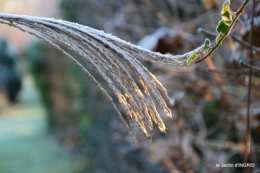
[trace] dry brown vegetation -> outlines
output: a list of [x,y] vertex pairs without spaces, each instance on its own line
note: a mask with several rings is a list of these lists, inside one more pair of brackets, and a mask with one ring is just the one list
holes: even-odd
[[[259,99],[260,95],[258,90],[260,85],[259,74],[259,27],[260,3],[254,5],[250,2],[245,12],[223,45],[217,50],[212,58],[208,58],[203,62],[189,66],[174,67],[164,66],[166,64],[184,65],[185,61],[179,61],[178,57],[153,53],[142,49],[95,30],[76,25],[79,28],[84,28],[84,33],[77,30],[72,23],[43,19],[39,22],[20,17],[10,18],[15,24],[25,25],[30,28],[34,28],[55,39],[85,58],[110,86],[118,98],[130,121],[135,120],[144,133],[149,138],[153,135],[153,142],[149,143],[140,132],[135,130],[134,134],[139,142],[138,146],[134,145],[125,128],[114,118],[109,120],[109,128],[112,129],[111,136],[97,139],[102,130],[92,126],[88,129],[96,131],[90,133],[101,146],[102,152],[97,151],[100,161],[95,162],[98,168],[94,169],[94,172],[116,171],[125,172],[224,172],[234,172],[242,169],[232,168],[228,169],[215,167],[216,163],[242,163],[246,154],[246,162],[256,164],[252,171],[256,171],[259,167],[259,142],[260,116]],[[148,2],[144,0],[136,1],[119,1],[112,1],[79,1],[75,3],[68,1],[76,9],[72,15],[74,19],[81,23],[110,32],[125,40],[135,43],[149,33],[149,37],[156,40],[154,45],[150,39],[145,44],[153,51],[164,53],[181,54],[200,46],[206,37],[215,40],[215,27],[220,17],[219,12],[223,3],[206,4],[207,10],[194,0],[193,4],[187,1],[170,1]],[[160,111],[162,122],[159,117],[151,96],[156,99],[167,115],[172,111],[173,121]],[[83,67],[88,76],[99,88],[108,100],[112,99],[90,74]],[[156,130],[152,133],[152,119],[163,132],[166,126],[166,135]],[[163,99],[167,95],[161,84],[166,88],[170,99],[174,103],[166,105]],[[251,6],[255,7],[253,30],[250,29],[250,22],[252,14]],[[241,5],[242,1],[231,2],[231,9],[236,10]],[[112,160],[119,160],[123,157],[126,162],[116,166]],[[78,136],[78,129],[72,124],[72,136]],[[244,143],[251,141],[251,153],[250,158],[246,149],[250,148]],[[134,152],[146,157],[136,157],[126,158]],[[115,144],[107,144],[111,137],[119,147],[115,150]],[[127,168],[132,161],[141,167]],[[122,86],[122,94],[117,91],[117,86]],[[119,116],[124,118],[120,109],[116,109]],[[200,27],[204,28],[199,35],[196,30]],[[158,30],[161,26],[171,28],[171,30],[164,29]],[[246,138],[250,129],[252,138]],[[136,59],[137,56],[143,62],[144,66]],[[155,74],[156,80],[146,67]],[[149,165],[158,166],[148,170]],[[252,118],[248,121],[247,111]],[[65,27],[66,33],[58,27]],[[121,66],[121,61],[129,67]],[[108,158],[114,154],[118,158]],[[250,31],[254,38],[250,40]],[[150,101],[144,98],[141,93],[147,97]],[[108,10],[102,10],[105,5]],[[101,55],[95,50],[101,50]],[[81,133],[88,139],[88,135]],[[77,139],[73,143],[77,146]],[[114,81],[119,82],[113,86]],[[254,51],[250,54],[250,48]],[[187,55],[180,57],[185,59]],[[251,122],[250,126],[245,122]],[[133,79],[128,76],[134,75]],[[140,82],[135,84],[134,80]],[[131,50],[128,54],[123,54]],[[114,107],[118,106],[113,103]]]

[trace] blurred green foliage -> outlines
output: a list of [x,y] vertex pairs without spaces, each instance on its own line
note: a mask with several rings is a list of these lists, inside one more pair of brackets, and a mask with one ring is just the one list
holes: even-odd
[[63,0],[62,2],[61,0],[60,6],[63,16],[69,21],[75,22],[77,17],[76,18],[75,8],[75,4],[74,2],[76,1],[70,0]]
[[41,97],[43,101],[44,106],[46,106],[47,110],[51,107],[49,99],[47,96],[47,93],[49,88],[47,76],[44,73],[46,66],[44,62],[45,59],[44,54],[48,49],[48,47],[45,43],[41,42],[39,42],[34,44],[28,48],[25,54],[26,58],[28,58],[30,65],[30,69],[33,75],[37,86],[40,91]]

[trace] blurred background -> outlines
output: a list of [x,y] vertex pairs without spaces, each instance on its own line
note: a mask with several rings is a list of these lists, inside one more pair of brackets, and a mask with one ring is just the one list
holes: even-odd
[[[171,107],[174,119],[172,120],[163,115],[164,121],[168,129],[166,134],[161,133],[156,128],[154,132],[153,141],[149,142],[137,127],[134,133],[140,145],[136,145],[108,102],[102,98],[102,95],[77,66],[53,48],[42,41],[8,26],[0,25],[0,36],[0,173],[7,173],[60,173],[111,173],[115,172],[134,173],[161,173],[184,172],[194,173],[205,172],[242,172],[242,168],[217,168],[215,163],[243,163],[246,122],[246,107],[249,75],[247,68],[239,64],[239,60],[249,61],[247,49],[238,42],[231,39],[226,40],[212,58],[200,63],[185,67],[164,67],[147,62],[141,61],[164,85],[175,104]],[[60,18],[103,30],[120,38],[151,50],[163,53],[181,54],[191,50],[203,44],[205,38],[209,38],[214,42],[215,27],[220,19],[220,13],[223,0],[165,0],[159,1],[137,0],[47,0],[43,1],[31,0],[0,0],[0,12],[48,17]],[[260,71],[253,71],[251,88],[252,98],[250,107],[251,121],[252,144],[250,162],[256,165],[250,172],[257,172],[260,167],[260,99]],[[233,33],[238,38],[245,41],[249,40],[249,24],[248,20],[251,12],[247,9]],[[260,6],[258,1],[256,8],[253,45],[259,48],[260,32]],[[236,12],[243,0],[231,1],[231,9]],[[259,67],[259,51],[255,51],[252,64]],[[198,32],[199,27],[214,33],[207,33],[203,30]],[[94,75],[107,88],[101,77]],[[94,71],[84,62],[79,59],[90,71]]]

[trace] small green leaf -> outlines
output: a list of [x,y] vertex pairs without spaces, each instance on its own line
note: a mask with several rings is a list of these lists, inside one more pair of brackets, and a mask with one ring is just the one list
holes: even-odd
[[201,55],[196,53],[197,52],[193,52],[187,59],[186,61],[187,65],[190,65],[192,60],[194,61],[201,58]]
[[220,20],[216,28],[216,31],[220,34],[225,34],[229,27],[229,25],[222,20]]
[[231,13],[227,12],[226,12],[222,14],[221,15],[221,19],[226,22],[231,22],[232,21],[232,17]]
[[189,65],[191,64],[192,59],[188,58],[186,61],[186,64]]
[[197,57],[193,60],[195,61],[201,58],[201,54],[197,54]]
[[[216,43],[218,44],[223,36],[222,32],[221,34],[220,32],[216,38]],[[220,43],[220,47],[222,44],[223,43]]]
[[209,50],[211,45],[210,40],[206,38],[204,42],[204,53],[208,53]]
[[222,12],[221,13],[224,11],[224,12],[229,11],[230,11],[230,0],[226,0],[223,4],[222,8]]
[[230,1],[228,0],[224,2],[222,8],[221,13],[221,17],[224,22],[228,22],[232,21],[232,17],[230,9]]
[[188,58],[186,61],[187,65],[190,65],[192,60],[195,58],[196,58],[196,52],[193,52]]

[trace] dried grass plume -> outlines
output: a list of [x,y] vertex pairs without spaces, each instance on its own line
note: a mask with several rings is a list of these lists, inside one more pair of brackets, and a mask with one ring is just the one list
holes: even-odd
[[[148,139],[151,139],[153,128],[153,123],[157,124],[161,131],[165,132],[166,128],[157,110],[155,99],[167,115],[171,117],[171,112],[167,105],[171,101],[166,90],[156,78],[153,74],[148,71],[137,59],[141,59],[163,65],[179,66],[186,65],[185,60],[190,53],[175,56],[162,54],[149,51],[122,40],[114,36],[92,28],[75,23],[47,18],[7,14],[0,14],[0,23],[14,27],[44,40],[63,53],[74,62],[85,72],[88,77],[100,90],[105,98],[109,101],[124,124],[131,134],[131,130],[128,125],[132,126],[132,123],[135,121]],[[127,120],[125,120],[112,99],[95,78],[75,59],[66,51],[69,49],[73,51],[92,66],[104,79],[115,94],[127,116]],[[57,42],[64,47],[66,47],[66,50],[55,44],[52,40]],[[135,76],[131,76],[128,70],[130,68]],[[142,89],[138,88],[137,82],[142,86]],[[135,77],[138,81],[135,81]]]

